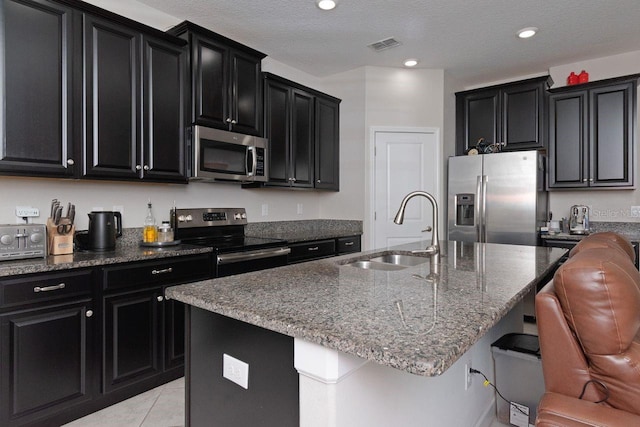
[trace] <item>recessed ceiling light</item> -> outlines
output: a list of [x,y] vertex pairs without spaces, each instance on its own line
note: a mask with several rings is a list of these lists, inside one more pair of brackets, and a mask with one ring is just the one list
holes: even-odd
[[418,64],[418,60],[414,59],[407,59],[406,61],[405,59],[404,66],[407,67],[413,67],[417,65]]
[[524,39],[532,37],[537,33],[538,29],[539,28],[533,27],[529,27],[521,29],[517,32],[517,36],[520,38]]
[[319,0],[318,2],[317,0],[317,5],[320,9],[325,10],[331,10],[335,8],[337,3],[333,0]]

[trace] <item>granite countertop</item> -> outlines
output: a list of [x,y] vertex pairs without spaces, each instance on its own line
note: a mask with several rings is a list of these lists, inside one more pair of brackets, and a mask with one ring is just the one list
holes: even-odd
[[167,296],[204,309],[274,331],[315,343],[420,376],[436,376],[444,372],[522,299],[554,266],[565,253],[566,249],[494,244],[443,242],[442,255],[439,268],[433,270],[430,262],[396,271],[365,270],[344,264],[351,261],[369,258],[392,250],[401,253],[426,247],[427,241],[299,264],[235,276],[204,281],[168,288]]
[[351,220],[321,219],[316,220],[280,221],[251,223],[247,224],[245,234],[249,236],[256,237],[283,239],[290,243],[327,239],[360,235],[363,233],[363,223],[359,220]]
[[47,256],[46,258],[35,258],[31,259],[0,262],[0,277],[34,273],[38,273],[104,265],[157,259],[169,257],[206,253],[211,252],[211,248],[188,245],[180,245],[161,248],[145,248],[135,245],[117,245],[116,250],[103,252],[76,252],[66,255]]
[[[640,242],[640,223],[636,222],[600,222],[592,221],[590,228],[590,234],[606,231],[612,231],[618,233],[633,242]],[[550,239],[572,241],[578,241],[587,236],[588,234],[577,235],[566,233],[559,233],[555,234],[541,234],[541,239]]]

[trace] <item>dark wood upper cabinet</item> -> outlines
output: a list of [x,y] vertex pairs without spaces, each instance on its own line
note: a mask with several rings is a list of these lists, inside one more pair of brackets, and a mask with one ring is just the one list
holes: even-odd
[[261,136],[263,132],[262,117],[262,102],[261,61],[266,55],[192,23],[186,21],[169,30],[169,33],[181,37],[189,42],[191,53],[190,67],[192,104],[191,113],[191,123],[241,133]]
[[635,163],[636,102],[637,80],[640,74],[551,90],[549,103],[549,188],[559,189],[564,188],[576,189],[583,188],[633,188]]
[[456,155],[462,155],[470,148],[476,146],[482,138],[485,143],[506,143],[504,151],[521,150],[526,150],[546,147],[546,116],[545,112],[547,95],[547,89],[552,83],[550,77],[545,76],[516,82],[456,93]]
[[339,190],[339,100],[270,73],[263,73],[265,80],[265,135],[269,142],[269,181],[266,186],[282,186],[296,188],[310,188],[332,190]]
[[138,158],[141,148],[140,73],[141,61],[140,57],[141,37],[139,32],[122,25],[88,15],[84,15],[84,75],[85,89],[84,116],[86,124],[84,140],[84,158],[83,177],[106,177],[137,178],[141,172],[135,168],[142,162]]
[[36,0],[6,0],[0,6],[4,41],[2,49],[5,83],[1,89],[4,107],[0,128],[6,144],[0,146],[0,172],[14,175],[186,182],[185,146],[186,70],[187,51],[183,40],[83,2]]
[[7,0],[0,3],[0,14],[2,18],[2,42],[1,50],[4,81],[0,88],[4,105],[0,119],[0,132],[3,142],[0,146],[0,172],[19,175],[69,177],[75,174],[74,141],[74,131],[81,125],[74,121],[71,106],[77,103],[73,76],[77,58],[74,54],[79,39],[74,32],[76,16],[73,9],[62,4],[38,0]]

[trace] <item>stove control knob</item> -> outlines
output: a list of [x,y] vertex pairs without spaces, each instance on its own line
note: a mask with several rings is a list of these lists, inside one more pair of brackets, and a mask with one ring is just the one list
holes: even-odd
[[33,243],[40,243],[43,241],[44,235],[41,233],[37,232],[30,234],[30,241]]
[[185,219],[186,222],[191,222],[193,219],[192,215],[187,215]]
[[247,217],[246,213],[242,213],[241,216],[242,219],[246,219]]
[[11,235],[7,234],[0,236],[0,242],[4,245],[9,245],[13,243],[14,237]]
[[233,218],[234,216],[234,220],[238,220],[241,219],[241,214],[239,213],[234,213]]
[[185,222],[186,220],[185,216],[183,215],[179,215],[177,219],[178,219],[178,222]]

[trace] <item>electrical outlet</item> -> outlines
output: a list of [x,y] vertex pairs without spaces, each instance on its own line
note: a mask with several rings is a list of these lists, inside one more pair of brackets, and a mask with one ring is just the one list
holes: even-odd
[[28,217],[37,217],[40,215],[39,210],[38,208],[35,208],[27,206],[16,206],[16,216],[21,218]]
[[223,377],[237,384],[246,389],[248,389],[248,385],[249,365],[246,363],[226,354],[223,354]]
[[124,206],[120,205],[114,205],[112,208],[113,211],[116,212],[121,212],[119,213],[124,214]]
[[266,204],[262,204],[262,216],[268,216],[269,212],[269,208],[268,204],[264,203]]
[[465,371],[465,390],[467,390],[471,387],[472,383],[472,379],[473,375],[470,371],[472,368],[471,360],[468,360],[464,367]]
[[630,211],[630,217],[632,217],[636,218],[640,217],[640,206],[631,206]]
[[301,215],[302,213],[303,215],[303,205],[302,203],[298,203],[297,206],[297,214]]

